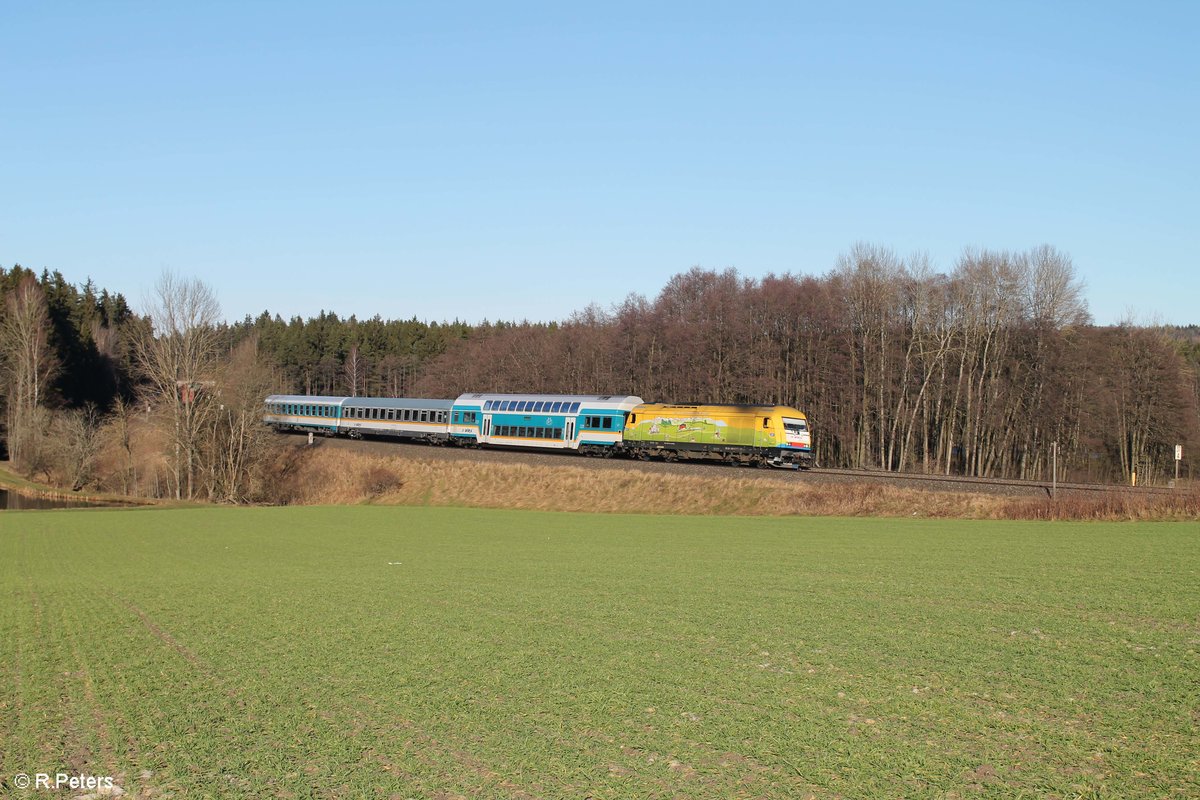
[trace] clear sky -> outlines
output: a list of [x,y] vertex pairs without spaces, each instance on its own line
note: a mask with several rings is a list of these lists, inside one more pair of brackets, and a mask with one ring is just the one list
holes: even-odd
[[164,268],[208,281],[231,320],[262,311],[440,319],[560,319],[594,301],[607,306],[633,291],[654,296],[670,275],[697,265],[760,276],[770,272],[825,273],[856,240],[927,252],[946,271],[965,245],[1021,249],[1049,242],[1073,257],[1097,323],[1113,323],[1130,312],[1141,322],[1200,323],[1200,2],[561,3],[305,3],[293,2],[2,3],[0,17],[0,264],[52,269],[123,292],[137,306]]

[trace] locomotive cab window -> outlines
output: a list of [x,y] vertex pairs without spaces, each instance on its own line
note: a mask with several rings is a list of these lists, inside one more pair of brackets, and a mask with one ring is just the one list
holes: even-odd
[[803,419],[789,418],[783,418],[785,432],[793,434],[798,434],[808,431],[807,421]]

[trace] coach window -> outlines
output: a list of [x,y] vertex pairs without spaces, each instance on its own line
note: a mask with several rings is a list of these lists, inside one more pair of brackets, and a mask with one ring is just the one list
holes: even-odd
[[612,417],[605,417],[603,421],[603,428],[608,429],[612,429]]

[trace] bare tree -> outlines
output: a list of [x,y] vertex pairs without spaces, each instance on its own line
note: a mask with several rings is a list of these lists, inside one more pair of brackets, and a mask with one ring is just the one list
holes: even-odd
[[856,370],[860,391],[858,412],[860,416],[856,449],[856,467],[876,460],[883,469],[888,467],[885,443],[889,405],[886,398],[889,388],[888,375],[893,344],[891,337],[899,288],[907,273],[903,264],[889,248],[857,242],[848,254],[839,257],[835,275],[841,279],[854,340],[852,352],[857,361]]
[[222,366],[217,411],[207,430],[206,473],[208,495],[212,499],[233,503],[254,499],[262,490],[262,468],[269,453],[270,430],[262,423],[263,399],[276,388],[273,377],[258,359],[258,338],[252,337],[240,343]]
[[136,362],[162,404],[166,407],[171,424],[173,489],[176,498],[193,497],[196,487],[195,478],[202,428],[213,409],[211,393],[219,350],[216,326],[219,319],[219,304],[212,290],[198,279],[185,279],[166,271],[160,278],[146,304],[146,315],[151,323],[137,331],[132,343]]
[[359,345],[355,344],[350,349],[345,361],[343,370],[346,382],[349,388],[350,396],[355,397],[359,396],[360,388],[364,385],[366,377],[366,365],[360,353]]
[[100,417],[94,405],[89,403],[81,408],[70,410],[60,414],[56,422],[58,445],[60,452],[60,463],[63,476],[74,491],[78,491],[86,486],[93,478],[95,462],[100,445]]
[[58,370],[58,362],[49,342],[49,318],[45,295],[38,281],[31,275],[26,275],[5,301],[4,315],[0,323],[0,354],[8,384],[8,423],[10,460],[29,469],[37,446],[36,441],[42,428],[38,412],[44,403],[50,382]]

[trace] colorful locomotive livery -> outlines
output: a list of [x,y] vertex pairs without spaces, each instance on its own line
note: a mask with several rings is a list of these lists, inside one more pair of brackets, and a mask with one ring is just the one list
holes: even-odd
[[644,404],[633,409],[627,420],[623,438],[626,450],[638,457],[660,457],[668,460],[687,459],[719,460],[734,463],[788,467],[811,467],[811,436],[805,415],[796,409],[783,406],[691,405]]
[[467,393],[455,399],[374,398],[274,395],[266,399],[264,422],[277,430],[297,430],[357,438],[368,435],[471,446],[572,450],[582,454],[607,457],[615,455],[668,460],[705,459],[737,464],[805,469],[812,466],[811,434],[805,414],[791,407],[764,405],[669,405],[644,403],[640,397],[613,395],[555,395]]

